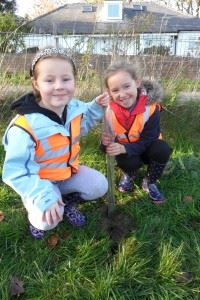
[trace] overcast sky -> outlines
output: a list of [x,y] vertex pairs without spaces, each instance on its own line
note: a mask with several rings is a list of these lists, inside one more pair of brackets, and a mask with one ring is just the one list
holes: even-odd
[[21,16],[25,16],[26,13],[32,8],[33,4],[33,1],[35,0],[16,0],[17,8],[17,14],[19,14]]
[[[17,8],[17,14],[21,16],[25,16],[26,14],[30,13],[33,7],[34,0],[16,0]],[[60,5],[68,4],[85,2],[84,0],[62,0],[61,2],[60,0]],[[59,2],[58,0],[57,2]],[[56,0],[55,1],[56,3]]]
[[[21,16],[25,16],[28,12],[30,13],[33,7],[34,0],[16,0],[17,8],[17,14]],[[69,3],[82,2],[86,2],[83,0],[78,0],[80,1],[74,0],[63,0],[61,5]],[[168,0],[169,3],[171,7],[174,7],[174,0]],[[158,0],[153,0],[157,3],[163,3]],[[139,1],[140,0],[135,0],[135,2]]]

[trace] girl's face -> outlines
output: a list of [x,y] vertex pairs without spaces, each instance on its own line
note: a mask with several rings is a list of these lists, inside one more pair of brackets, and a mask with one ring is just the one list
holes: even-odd
[[33,85],[35,89],[39,91],[41,98],[39,105],[43,107],[53,111],[61,116],[65,106],[66,106],[74,95],[75,89],[75,80],[74,76],[73,69],[70,63],[64,59],[57,57],[47,58],[38,62],[36,66],[36,70],[37,74],[36,79],[33,79]]
[[137,96],[137,89],[140,85],[140,81],[138,80],[134,80],[128,72],[121,70],[119,70],[119,71],[109,77],[107,81],[108,90],[109,94],[114,102],[125,108],[129,108],[130,107],[135,103]]

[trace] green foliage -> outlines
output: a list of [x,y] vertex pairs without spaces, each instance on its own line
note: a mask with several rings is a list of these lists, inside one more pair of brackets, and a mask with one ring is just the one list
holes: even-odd
[[24,45],[22,35],[22,33],[28,31],[28,27],[23,25],[25,21],[21,19],[12,13],[0,13],[0,53],[15,52],[18,46],[23,47]]
[[15,15],[11,13],[0,13],[0,30],[1,32],[5,32],[10,31],[10,32],[16,29],[17,27],[17,20]]
[[29,75],[25,72],[26,73],[17,72],[13,73],[9,72],[3,72],[5,73],[0,73],[1,91],[0,100],[1,110],[0,121],[10,119],[12,115],[10,107],[11,103],[16,99],[23,94],[31,90],[31,84]]
[[200,90],[200,81],[198,80],[192,80],[184,78],[181,78],[181,76],[178,76],[178,78],[166,78],[168,79],[164,78],[161,79],[161,83],[164,89],[165,98],[164,101],[167,105],[168,104],[172,105],[176,103],[176,100],[179,93],[182,92],[193,93]]
[[176,141],[176,147],[182,148],[182,147],[195,150],[197,153],[200,145],[200,125],[199,121],[200,115],[200,104],[194,102],[188,101],[188,103],[183,105],[164,105],[164,109],[162,113],[162,123],[165,129],[167,127],[167,138],[174,143]]
[[173,86],[173,92],[175,92],[177,93],[181,91],[185,91],[192,92],[196,90],[200,90],[200,81],[198,80],[193,80],[185,78],[182,78],[181,77],[177,78],[175,79],[177,80],[169,79],[162,78],[162,84],[165,90],[166,88],[166,90],[171,86]]
[[5,72],[5,73],[0,74],[0,81],[5,83],[3,84],[8,86],[15,85],[30,85],[30,78],[29,74],[25,72],[26,73],[17,72],[13,73],[9,72]]

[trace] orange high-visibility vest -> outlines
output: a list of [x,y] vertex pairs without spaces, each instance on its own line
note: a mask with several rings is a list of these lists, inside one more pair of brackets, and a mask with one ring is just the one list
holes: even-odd
[[80,147],[79,143],[80,135],[80,130],[81,114],[73,119],[70,126],[71,133],[70,137],[66,136],[62,136],[60,133],[54,134],[43,139],[39,140],[35,136],[33,131],[27,120],[24,116],[20,115],[15,119],[13,124],[19,127],[28,132],[31,136],[35,143],[35,160],[40,166],[39,174],[40,178],[54,181],[66,179],[70,177],[72,173],[76,173],[78,169],[79,159],[79,153]]
[[[144,112],[137,115],[136,116],[131,127],[128,132],[120,123],[119,123],[113,111],[109,109],[109,113],[111,113],[111,117],[107,117],[107,119],[111,119],[112,121],[112,128],[114,132],[116,140],[119,142],[124,143],[132,143],[138,141],[145,124],[149,119],[150,117],[154,112],[156,108],[156,104],[153,104],[155,103],[145,106],[145,110]],[[161,139],[161,135],[160,134],[159,139]]]

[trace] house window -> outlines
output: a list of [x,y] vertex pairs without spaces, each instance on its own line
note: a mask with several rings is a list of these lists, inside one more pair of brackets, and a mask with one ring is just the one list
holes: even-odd
[[122,1],[104,1],[104,13],[105,19],[110,20],[121,20],[122,18]]
[[109,4],[108,7],[108,17],[110,18],[115,17],[113,18],[118,18],[119,16],[119,5],[115,4]]

